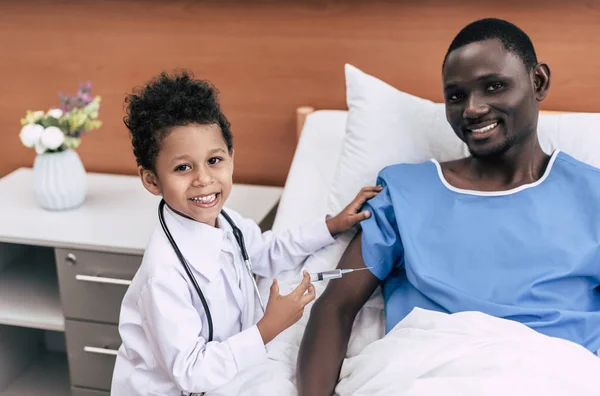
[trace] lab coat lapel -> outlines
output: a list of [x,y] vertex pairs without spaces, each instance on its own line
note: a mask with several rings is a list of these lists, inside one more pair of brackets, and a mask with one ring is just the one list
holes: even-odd
[[219,229],[184,217],[175,213],[166,205],[164,211],[165,221],[171,233],[181,252],[194,272],[198,273],[210,282],[216,277],[221,269],[222,264],[220,258],[221,251],[223,246],[223,231]]
[[[239,274],[240,280],[240,284],[238,284],[237,279],[230,276],[225,277],[230,289],[239,308],[243,315],[244,308],[246,304],[246,298],[243,290],[244,278],[244,274],[241,270]],[[228,257],[226,258],[231,260],[232,268],[234,272],[239,265],[239,261],[237,257],[237,252],[234,238],[228,231],[223,231],[227,233],[223,245],[223,250]]]
[[244,263],[240,248],[234,236],[232,227],[223,216],[219,216],[219,227],[225,232],[230,243],[226,244],[232,254],[234,260],[233,265],[239,269],[240,279],[240,285],[235,284],[234,279],[228,279],[230,286],[234,293],[235,298],[241,311],[242,331],[253,325],[254,315],[254,291],[251,278]]
[[254,292],[253,288],[252,281],[248,272],[243,263],[239,263],[242,265],[242,274],[241,291],[245,297],[244,301],[244,305],[240,307],[242,312],[241,316],[242,326],[242,330],[245,330],[253,325],[254,311]]

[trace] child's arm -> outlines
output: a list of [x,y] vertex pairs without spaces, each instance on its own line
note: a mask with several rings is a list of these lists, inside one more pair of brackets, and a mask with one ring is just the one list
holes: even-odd
[[[265,345],[280,333],[301,318],[305,305],[314,299],[315,292],[307,273],[303,281],[293,292],[286,296],[280,296],[276,280],[273,284],[265,315],[257,324],[220,342],[214,341],[207,343],[205,338],[201,336],[204,322],[193,304],[191,293],[196,293],[189,286],[187,280],[178,273],[162,273],[151,279],[141,292],[138,301],[138,308],[143,319],[141,325],[150,343],[158,367],[170,374],[172,380],[180,390],[188,392],[206,392],[216,389],[230,381],[241,371],[266,361],[267,357]],[[209,307],[215,311],[224,302],[220,300],[216,303],[208,301]]]
[[306,258],[318,250],[334,242],[333,238],[340,233],[350,230],[357,224],[370,216],[369,212],[360,210],[365,202],[379,193],[382,187],[364,187],[349,205],[334,217],[318,220],[298,228],[283,231],[277,235],[270,231],[261,234],[259,227],[252,220],[240,218],[241,224],[237,226],[242,230],[247,245],[248,253],[253,265],[253,270],[257,275],[269,278],[275,277],[279,272],[293,269],[301,265]]

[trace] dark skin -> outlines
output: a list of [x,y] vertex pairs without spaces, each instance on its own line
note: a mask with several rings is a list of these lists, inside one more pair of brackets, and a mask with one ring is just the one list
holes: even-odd
[[[449,54],[443,72],[444,92],[447,119],[458,137],[467,144],[472,156],[460,160],[442,164],[443,173],[449,183],[455,187],[483,191],[496,191],[507,190],[536,181],[542,176],[550,158],[542,151],[537,134],[539,104],[547,95],[550,83],[550,71],[547,65],[540,63],[528,72],[519,57],[507,51],[498,39],[474,43],[460,48]],[[497,124],[491,131],[476,133],[477,129]]]
[[[540,63],[528,70],[518,56],[506,50],[499,40],[487,40],[470,44],[452,51],[448,56],[442,73],[447,119],[458,137],[466,143],[472,156],[463,159],[442,164],[443,175],[448,183],[457,188],[479,191],[499,191],[508,190],[537,181],[545,171],[550,158],[541,149],[537,134],[539,103],[546,97],[550,84],[550,70],[546,64]],[[359,311],[381,283],[370,271],[360,271],[330,282],[323,294],[314,304],[300,348],[298,359],[297,376],[299,396],[331,395],[334,391],[346,352],[353,323]],[[341,259],[338,268],[365,268],[362,257],[361,232],[351,242]]]

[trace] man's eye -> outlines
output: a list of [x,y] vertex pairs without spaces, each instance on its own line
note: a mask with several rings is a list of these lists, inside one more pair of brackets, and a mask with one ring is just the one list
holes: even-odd
[[192,168],[187,164],[181,164],[183,165],[178,165],[175,169],[176,172],[180,172],[188,170]]
[[222,161],[222,158],[218,157],[213,157],[208,160],[208,163],[211,165],[215,165]]
[[457,101],[463,98],[463,95],[461,94],[452,94],[447,97],[447,99],[450,101]]
[[490,84],[487,89],[487,91],[495,91],[502,88],[504,85],[501,83],[497,82],[497,83]]

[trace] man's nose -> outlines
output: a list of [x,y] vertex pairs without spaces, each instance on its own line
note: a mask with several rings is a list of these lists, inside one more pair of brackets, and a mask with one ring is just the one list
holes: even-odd
[[475,119],[479,118],[483,116],[489,112],[489,107],[481,98],[476,95],[470,95],[466,103],[466,106],[463,112],[463,118],[468,119]]

